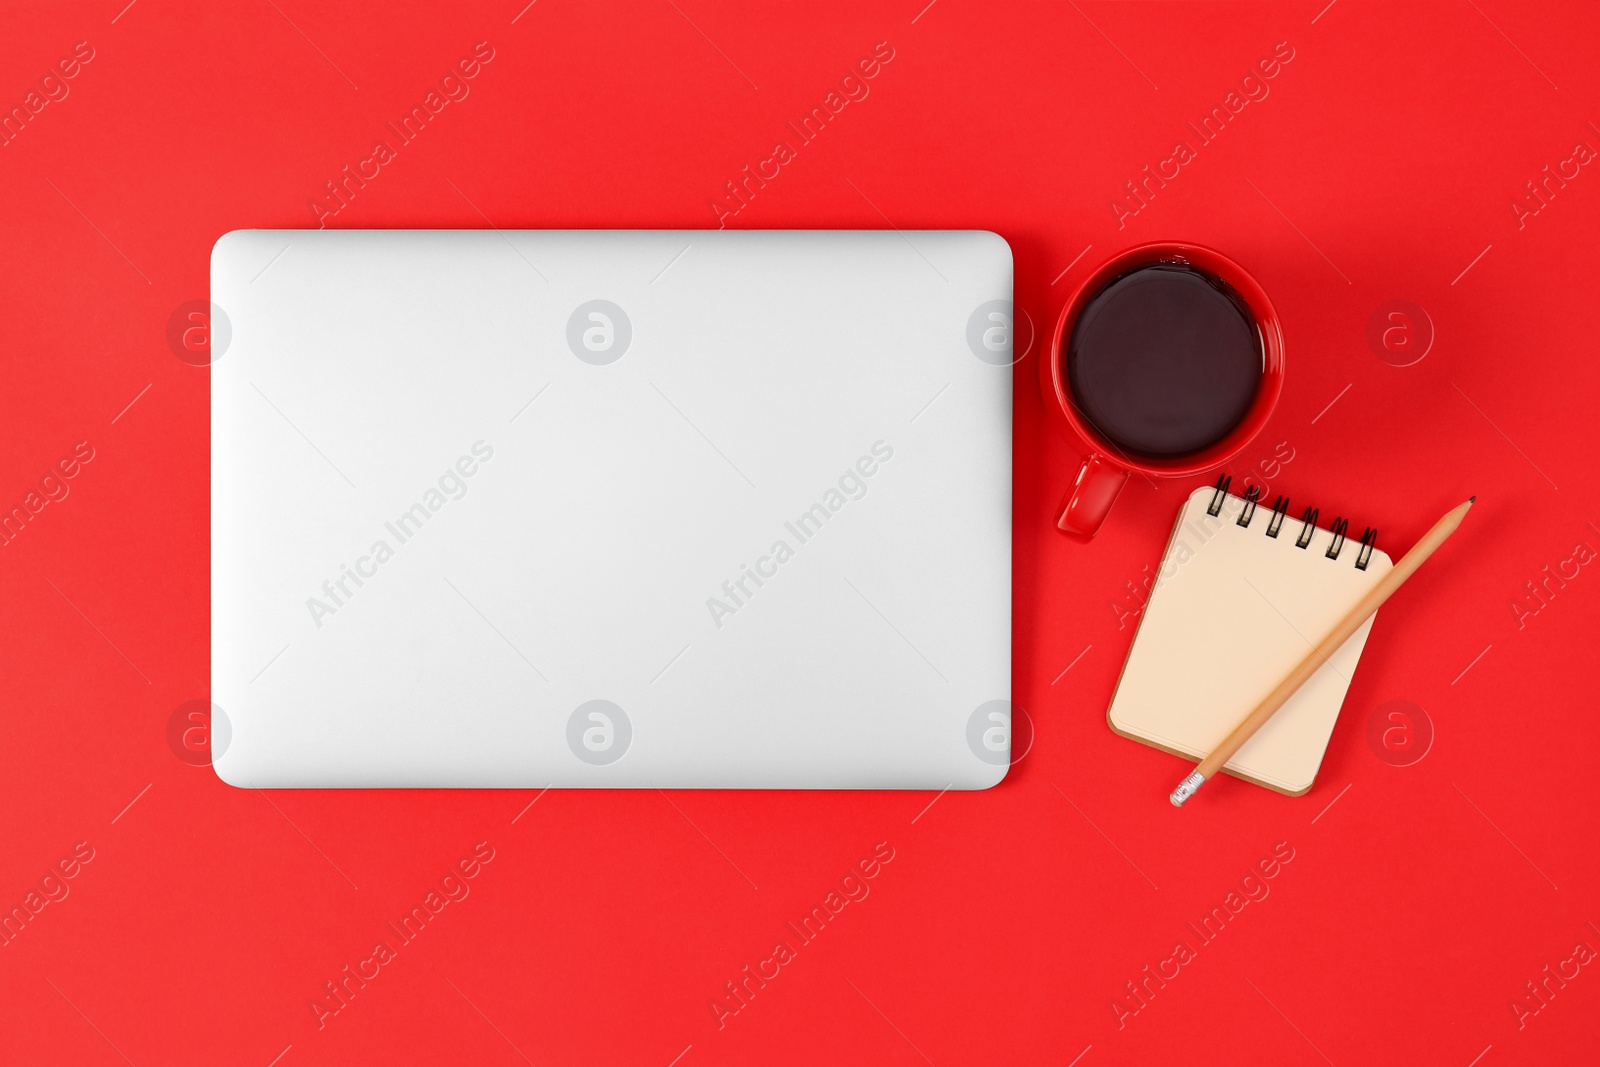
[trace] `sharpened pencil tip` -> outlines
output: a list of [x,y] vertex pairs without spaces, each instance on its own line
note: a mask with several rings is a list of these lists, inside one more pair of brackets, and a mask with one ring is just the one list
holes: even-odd
[[1469,503],[1476,503],[1476,496],[1474,495],[1469,498]]

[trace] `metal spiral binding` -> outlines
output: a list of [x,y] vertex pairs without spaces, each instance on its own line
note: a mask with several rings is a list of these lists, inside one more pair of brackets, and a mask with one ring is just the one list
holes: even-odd
[[1224,474],[1219,476],[1213,497],[1207,509],[1207,514],[1214,517],[1220,514],[1221,507],[1231,483],[1231,475]]
[[1302,516],[1303,528],[1295,543],[1297,548],[1304,549],[1308,547],[1316,527],[1316,523],[1319,513],[1317,508],[1308,506]]
[[1247,487],[1244,497],[1244,506],[1237,521],[1238,526],[1248,528],[1252,520],[1261,496],[1261,487],[1252,485]]
[[1273,508],[1273,513],[1265,532],[1268,537],[1277,538],[1288,511],[1289,498],[1280,494],[1275,501]]
[[1330,529],[1333,538],[1328,549],[1325,554],[1327,558],[1337,560],[1346,539],[1349,524],[1347,520],[1341,517],[1335,520]]
[[1372,554],[1375,548],[1377,533],[1376,528],[1367,527],[1361,538],[1361,547],[1355,562],[1356,569],[1364,571],[1367,569]]
[[[1263,494],[1260,486],[1248,485],[1245,489],[1241,512],[1235,524],[1246,529],[1250,526]],[[1275,500],[1265,532],[1267,536],[1277,539],[1289,512],[1289,498],[1279,493]],[[1318,528],[1319,508],[1308,506],[1301,515],[1302,528],[1294,546],[1301,549],[1308,548]],[[1332,539],[1325,554],[1326,558],[1338,560],[1348,537],[1349,521],[1342,517],[1335,519],[1330,528]],[[1358,570],[1367,571],[1376,544],[1377,529],[1368,526],[1360,537],[1360,548],[1355,559],[1355,566]],[[1207,514],[1214,517],[1219,515],[1232,481],[1231,475],[1221,474],[1217,480]]]

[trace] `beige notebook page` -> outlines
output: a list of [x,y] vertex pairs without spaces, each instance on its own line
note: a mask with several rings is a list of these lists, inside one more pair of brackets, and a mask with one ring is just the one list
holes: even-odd
[[[1236,525],[1246,501],[1227,494],[1217,517],[1206,514],[1216,490],[1197,489],[1182,507],[1107,717],[1114,731],[1197,761],[1207,755],[1393,565],[1387,554],[1375,550],[1365,572],[1353,565],[1361,544],[1349,539],[1336,560],[1325,556],[1334,535],[1317,527],[1307,548],[1295,547],[1304,524],[1286,516],[1275,539],[1265,534],[1273,512],[1258,506],[1248,527]],[[1278,791],[1298,795],[1312,786],[1372,623],[1370,618],[1228,762],[1225,771]]]

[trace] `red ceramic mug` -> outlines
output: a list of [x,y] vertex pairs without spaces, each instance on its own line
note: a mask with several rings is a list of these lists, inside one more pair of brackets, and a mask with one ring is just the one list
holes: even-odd
[[[1087,540],[1096,534],[1132,471],[1151,477],[1183,477],[1204,473],[1226,463],[1263,429],[1278,401],[1283,385],[1284,347],[1279,318],[1261,286],[1235,262],[1220,253],[1197,244],[1155,243],[1132,248],[1104,263],[1077,286],[1058,319],[1049,348],[1040,362],[1042,390],[1069,427],[1091,448],[1064,500],[1057,523],[1061,532]],[[1181,264],[1204,272],[1228,284],[1245,305],[1256,328],[1263,360],[1261,380],[1254,401],[1243,418],[1221,439],[1198,452],[1174,456],[1138,455],[1119,447],[1094,429],[1074,401],[1065,366],[1065,349],[1081,311],[1109,282],[1135,269],[1161,263]]]

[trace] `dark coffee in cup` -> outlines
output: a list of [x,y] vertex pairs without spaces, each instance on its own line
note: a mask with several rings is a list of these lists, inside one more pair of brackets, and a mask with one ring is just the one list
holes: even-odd
[[1158,263],[1139,267],[1110,280],[1086,302],[1074,326],[1063,358],[1072,396],[1081,417],[1115,447],[1135,456],[1171,457],[1199,453],[1225,438],[1251,411],[1265,372],[1262,334],[1241,297],[1224,281],[1184,263]]

